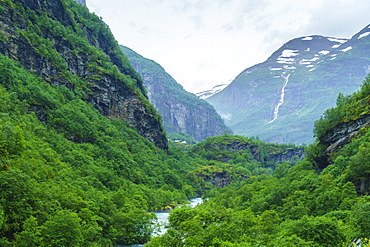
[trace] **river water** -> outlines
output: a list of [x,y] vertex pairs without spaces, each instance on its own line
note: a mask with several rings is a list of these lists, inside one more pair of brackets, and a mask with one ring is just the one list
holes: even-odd
[[[169,212],[163,212],[159,213],[156,213],[157,219],[158,217],[158,222],[160,225],[160,230],[155,236],[161,235],[165,233],[167,230],[166,226],[168,223]],[[193,208],[199,204],[200,204],[204,201],[203,200],[202,198],[195,198],[190,200],[190,204]],[[134,245],[124,245],[126,246],[119,245],[115,247],[141,247],[145,246],[141,244],[136,244]]]

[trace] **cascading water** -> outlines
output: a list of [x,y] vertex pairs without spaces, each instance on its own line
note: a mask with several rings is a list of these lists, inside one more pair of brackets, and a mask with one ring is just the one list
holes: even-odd
[[285,88],[287,85],[289,81],[290,74],[286,75],[288,76],[282,75],[280,76],[285,79],[283,87],[282,87],[280,99],[274,110],[274,112],[273,119],[270,121],[268,122],[270,123],[274,122],[278,117],[279,110],[280,106],[284,103],[285,92]]

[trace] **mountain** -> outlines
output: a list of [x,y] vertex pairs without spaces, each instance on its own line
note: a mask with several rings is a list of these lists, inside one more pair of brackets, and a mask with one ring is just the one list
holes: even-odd
[[341,39],[316,35],[297,38],[286,43],[274,53],[264,62],[248,68],[238,75],[233,82],[220,92],[206,99],[210,103],[212,104],[235,134],[247,136],[259,136],[263,141],[282,143],[309,143],[313,141],[312,129],[314,124],[314,120],[320,117],[324,110],[333,106],[339,93],[350,94],[358,89],[362,80],[370,71],[370,55],[368,51],[370,47],[370,29],[369,25],[349,39]]
[[205,99],[210,97],[220,92],[221,91],[226,87],[233,81],[231,80],[224,83],[214,86],[212,89],[204,91],[195,94],[201,99]]
[[[56,86],[63,85],[77,94],[87,102],[89,102],[105,116],[126,121],[137,130],[139,134],[146,138],[159,147],[165,149],[167,148],[167,139],[164,133],[160,118],[155,109],[148,101],[142,81],[140,77],[120,50],[116,41],[106,24],[95,15],[89,13],[87,8],[65,1],[17,0],[14,12],[2,10],[2,17],[0,49],[1,53],[21,63],[23,67],[35,73]],[[35,107],[35,111],[40,115],[45,114],[45,109]],[[71,9],[78,9],[74,14]],[[49,11],[46,16],[44,9]]]
[[133,66],[141,75],[151,103],[155,106],[159,113],[162,117],[164,126],[167,133],[184,133],[192,136],[195,140],[200,141],[212,136],[222,135],[226,132],[231,133],[230,129],[226,126],[221,118],[212,106],[204,100],[200,99],[195,95],[184,90],[182,86],[175,81],[160,65],[153,61],[145,58],[127,47],[121,46],[121,49],[128,58]]
[[194,176],[189,175],[200,163],[182,153],[167,149],[167,140],[155,109],[148,101],[141,77],[133,68],[120,50],[116,41],[106,25],[98,16],[89,13],[87,9],[71,0],[0,0],[0,205],[0,246],[111,246],[144,243],[149,240],[154,230],[155,215],[148,212],[181,202],[195,196],[198,186]]
[[[206,191],[208,199],[201,205],[193,209],[180,207],[172,210],[169,220],[169,232],[152,240],[146,246],[152,247],[161,246],[179,246],[183,243],[194,246],[215,246],[215,243],[228,246],[368,246],[370,242],[368,238],[362,237],[370,234],[369,226],[370,222],[369,212],[370,170],[370,80],[368,76],[363,83],[360,90],[348,96],[341,94],[338,98],[336,106],[325,111],[324,116],[316,121],[314,130],[317,140],[305,148],[305,158],[292,167],[287,163],[278,164],[271,176],[257,172],[260,168],[253,169],[251,174],[244,178],[239,172],[245,167],[232,168],[235,173],[230,173],[216,166],[217,162],[224,159],[230,165],[246,159],[252,162],[249,167],[253,167],[253,162],[259,160],[262,166],[268,166],[269,155],[284,154],[287,162],[292,155],[299,159],[299,150],[289,149],[279,151],[283,145],[258,143],[257,139],[234,136],[222,136],[211,138],[194,146],[192,153],[208,159],[213,162],[196,170],[196,174],[204,189],[208,189],[211,185],[222,187],[215,190]],[[232,176],[234,181],[228,185]]]
[[[264,143],[256,138],[226,135],[210,138],[193,146],[181,144],[167,149],[151,138],[161,129],[160,117],[150,103],[140,75],[135,71],[121,51],[105,23],[72,0],[1,0],[0,5],[0,231],[0,246],[124,246],[149,242],[147,246],[349,246],[353,240],[364,245],[369,244],[369,224],[370,152],[369,148],[370,78],[365,80],[360,91],[349,96],[339,95],[336,107],[326,111],[323,117],[315,123],[316,142],[306,147],[305,160],[297,162],[303,155],[303,150],[292,145]],[[169,218],[168,231],[162,236],[151,238],[159,229],[153,211],[174,208]],[[196,208],[175,206],[185,202],[199,193],[208,199]],[[157,130],[149,128],[152,123]]]

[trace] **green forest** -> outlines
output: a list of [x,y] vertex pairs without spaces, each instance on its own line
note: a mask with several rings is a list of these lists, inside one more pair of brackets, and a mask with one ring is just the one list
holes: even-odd
[[[24,60],[14,59],[15,53],[0,52],[0,247],[28,247],[32,246],[53,247],[89,247],[140,244],[147,246],[280,246],[349,246],[352,241],[361,241],[362,246],[369,246],[370,204],[369,190],[370,184],[370,133],[367,126],[361,127],[346,144],[329,153],[325,153],[329,145],[321,140],[334,127],[366,117],[369,113],[370,79],[366,79],[358,92],[348,96],[339,95],[336,107],[328,110],[316,121],[314,131],[317,141],[306,147],[284,144],[264,143],[257,138],[229,135],[210,137],[199,143],[183,132],[168,138],[186,138],[187,143],[170,142],[163,150],[137,132],[136,127],[121,119],[104,116],[90,101],[100,81],[110,78],[110,82],[123,85],[127,93],[136,95],[134,107],[147,109],[146,114],[160,122],[161,118],[148,100],[139,75],[131,66],[107,27],[97,16],[70,0],[45,0],[41,9],[26,7],[37,1],[0,0],[0,51],[5,47],[15,48],[15,44],[30,47],[27,54],[32,58],[42,58],[49,70],[37,71],[25,66]],[[151,237],[159,230],[154,211],[171,208],[168,230],[163,236]],[[195,208],[179,205],[200,195],[205,202]],[[70,68],[75,58],[85,58],[84,70],[77,72]],[[62,8],[56,15],[52,10],[52,3],[61,3]],[[323,168],[321,162],[325,157],[328,165]],[[5,23],[15,23],[11,30]],[[24,43],[15,43],[15,36]]]
[[170,212],[170,227],[166,234],[152,239],[147,246],[284,246],[359,246],[354,243],[360,241],[362,246],[370,246],[369,236],[370,214],[370,199],[369,195],[370,169],[370,134],[368,125],[361,128],[351,139],[348,144],[344,145],[334,152],[327,154],[332,163],[323,169],[319,169],[319,163],[327,146],[321,143],[320,139],[334,127],[360,118],[369,113],[370,79],[367,78],[358,92],[348,96],[339,95],[336,107],[327,110],[320,119],[316,121],[314,132],[317,140],[305,148],[305,158],[294,165],[285,163],[278,164],[271,174],[267,173],[260,174],[241,180],[235,180],[228,186],[224,188],[214,188],[206,193],[207,197],[204,203],[193,209],[186,207],[179,207]]

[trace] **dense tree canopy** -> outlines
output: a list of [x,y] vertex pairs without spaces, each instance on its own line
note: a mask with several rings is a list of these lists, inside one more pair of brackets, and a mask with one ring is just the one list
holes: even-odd
[[[230,185],[224,188],[213,189],[206,194],[210,197],[203,204],[194,209],[184,207],[173,210],[169,217],[171,227],[167,233],[160,237],[152,238],[147,246],[293,246],[348,246],[352,243],[361,242],[362,246],[369,246],[368,237],[369,216],[368,211],[370,201],[367,195],[369,191],[369,138],[368,125],[364,125],[348,142],[331,153],[329,157],[332,163],[318,174],[317,164],[325,153],[326,146],[319,142],[320,138],[340,123],[353,121],[368,113],[368,101],[369,93],[368,78],[363,83],[362,89],[350,96],[338,95],[337,107],[327,110],[321,119],[316,122],[315,129],[317,141],[306,148],[306,158],[293,167],[286,163],[276,164],[272,174],[266,173],[255,174],[241,181],[236,180]],[[228,156],[230,161],[240,159],[224,149],[230,142],[217,136],[217,141],[208,141],[195,146],[191,151],[211,160]],[[247,164],[244,159],[251,156],[249,152],[249,156],[244,154],[243,167]]]
[[[149,242],[147,246],[345,246],[361,239],[363,246],[368,244],[370,217],[369,177],[370,171],[370,137],[368,125],[362,126],[346,144],[328,154],[330,163],[324,170],[317,170],[317,163],[327,146],[319,142],[333,127],[362,118],[369,113],[369,79],[365,80],[361,90],[350,96],[338,95],[337,107],[330,109],[316,122],[315,131],[318,140],[306,148],[306,158],[300,161],[301,147],[264,143],[256,138],[226,135],[211,138],[193,145],[194,140],[183,134],[172,136],[187,139],[187,144],[172,145],[168,151],[160,149],[143,137],[131,126],[123,121],[102,116],[98,110],[84,100],[91,94],[91,84],[72,73],[68,68],[69,64],[55,49],[56,43],[41,33],[60,38],[74,48],[73,53],[89,53],[89,66],[94,75],[92,79],[98,81],[106,74],[127,84],[155,115],[155,109],[147,102],[141,79],[123,55],[108,29],[100,20],[85,9],[68,0],[60,1],[66,7],[71,26],[63,26],[45,13],[27,10],[10,0],[0,1],[0,12],[11,8],[28,28],[16,32],[32,45],[33,50],[49,61],[59,71],[57,77],[72,82],[73,88],[50,83],[48,79],[24,68],[20,63],[0,54],[0,246],[108,246]],[[169,230],[162,236],[150,238],[156,226],[153,211],[174,206],[197,195],[208,197],[204,203],[193,209],[187,206],[177,207],[171,211]],[[86,26],[95,32],[90,39],[97,41],[100,34],[107,38],[110,55],[86,43]],[[0,42],[6,42],[7,36],[1,33]],[[114,59],[125,65],[119,68],[115,64]],[[224,180],[221,187],[218,181],[221,175]]]

